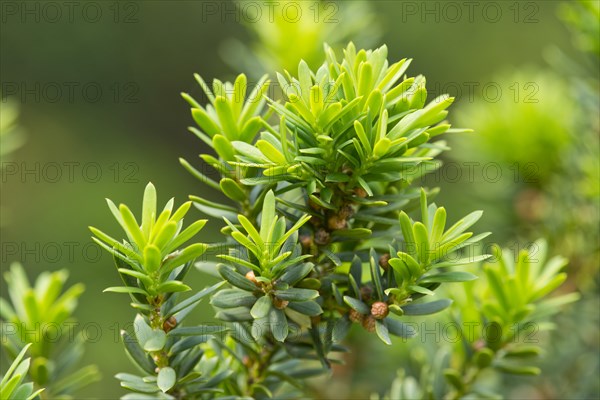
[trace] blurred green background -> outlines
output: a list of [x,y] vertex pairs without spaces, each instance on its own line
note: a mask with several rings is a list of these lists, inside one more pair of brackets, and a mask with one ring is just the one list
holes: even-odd
[[[157,187],[161,203],[173,196],[181,203],[190,194],[214,196],[182,169],[177,161],[178,157],[199,161],[202,143],[185,130],[192,123],[187,106],[178,94],[183,91],[202,98],[192,74],[198,72],[208,81],[216,77],[224,81],[245,70],[243,64],[236,68],[223,44],[233,39],[246,44],[251,39],[246,24],[269,22],[266,12],[255,23],[231,2],[161,1],[84,1],[72,9],[57,1],[55,10],[44,1],[3,2],[0,33],[2,110],[11,102],[19,108],[18,124],[25,143],[2,162],[2,254],[1,267],[4,272],[13,261],[22,261],[31,277],[44,270],[69,268],[72,282],[84,282],[87,288],[75,315],[90,338],[85,362],[99,364],[104,380],[86,389],[83,398],[115,398],[122,393],[112,375],[130,367],[117,338],[118,331],[131,321],[133,313],[120,295],[100,294],[103,288],[116,284],[118,279],[109,257],[90,244],[88,225],[113,228],[107,232],[119,232],[104,203],[104,197],[140,207],[142,189],[150,179]],[[548,68],[547,49],[559,48],[576,64],[585,64],[585,56],[575,48],[567,28],[557,17],[558,1],[518,2],[478,2],[472,9],[459,2],[369,1],[370,8],[381,35],[376,44],[388,44],[390,60],[414,58],[408,74],[425,74],[432,96],[447,92],[459,98],[449,117],[454,124],[459,114],[461,127],[470,127],[469,105],[476,103],[484,107],[496,103],[496,88],[501,87],[500,100],[517,105],[529,94],[526,84],[532,82],[542,85],[548,80],[524,75],[511,80],[497,77],[502,71]],[[472,179],[463,171],[460,178],[432,178],[431,185],[444,187],[436,202],[447,205],[450,220],[476,207],[488,210],[486,203],[468,204],[464,196],[481,189],[481,179]],[[500,230],[494,240],[505,241],[515,237],[516,226],[502,214],[501,203],[498,212],[487,211],[478,230]],[[501,201],[511,203],[516,193],[512,179],[486,187],[501,193]],[[393,379],[394,368],[380,381],[367,382],[377,370],[363,370],[368,391],[380,390],[379,383]],[[542,94],[554,88],[541,87],[534,109],[562,100]],[[336,30],[357,21],[341,13],[333,15]],[[452,156],[457,164],[480,159],[467,150]],[[209,284],[213,279],[196,273],[191,283],[196,289]],[[220,223],[209,224],[202,239],[212,241]],[[212,311],[205,306],[196,318],[208,320]],[[513,171],[502,168],[503,175],[510,177]],[[519,149],[528,150],[526,141]]]

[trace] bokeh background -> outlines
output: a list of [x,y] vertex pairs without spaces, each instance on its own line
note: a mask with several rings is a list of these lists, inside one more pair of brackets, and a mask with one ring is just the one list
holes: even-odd
[[[11,1],[1,2],[0,52],[1,116],[4,122],[18,111],[16,149],[2,158],[1,270],[5,271],[13,261],[20,261],[32,278],[44,270],[69,269],[72,282],[85,282],[86,288],[76,313],[80,326],[88,335],[86,362],[99,365],[104,380],[85,389],[80,398],[117,398],[122,392],[112,375],[131,368],[118,340],[118,331],[131,322],[133,313],[121,295],[100,293],[118,281],[111,259],[91,242],[87,225],[100,226],[115,234],[119,231],[104,202],[105,197],[139,207],[144,186],[150,180],[157,186],[161,203],[174,196],[181,203],[191,193],[218,200],[178,164],[179,156],[200,164],[201,142],[185,129],[193,123],[180,91],[202,98],[192,73],[199,72],[208,82],[214,78],[229,80],[241,71],[257,77],[262,67],[257,61],[257,24],[269,25],[269,15],[262,2],[194,1],[84,1],[71,8],[61,2]],[[563,320],[566,330],[588,324],[582,343],[567,339],[562,349],[586,374],[597,373],[597,362],[579,359],[591,350],[597,357],[598,345],[598,187],[598,108],[593,106],[599,76],[592,46],[582,50],[564,18],[567,12],[560,1],[480,1],[471,7],[459,2],[368,1],[361,14],[341,12],[344,5],[319,4],[319,21],[327,24],[331,35],[345,30],[358,45],[388,45],[389,59],[414,58],[408,74],[425,74],[432,97],[447,92],[457,97],[449,118],[457,126],[474,128],[481,136],[465,135],[449,140],[455,149],[445,160],[447,168],[425,180],[429,185],[443,187],[435,202],[448,206],[450,220],[477,208],[486,211],[478,229],[494,231],[493,241],[523,247],[538,234],[546,235],[559,251],[575,260],[571,288],[589,292],[584,321]],[[355,368],[340,371],[340,384],[320,393],[329,398],[363,398],[367,393],[385,390],[406,354],[401,345],[392,353],[376,341],[357,352],[350,363]],[[195,289],[210,284],[214,279],[198,272],[190,279]],[[554,388],[525,392],[537,398],[551,398],[561,392]],[[213,241],[220,223],[209,223],[201,240]],[[315,38],[299,31],[300,41],[320,47]],[[195,318],[208,321],[212,312],[207,306]],[[584,396],[599,392],[591,377],[590,387]],[[248,5],[263,7],[260,18]],[[294,55],[294,42],[286,49]],[[314,13],[301,19],[315,19]]]

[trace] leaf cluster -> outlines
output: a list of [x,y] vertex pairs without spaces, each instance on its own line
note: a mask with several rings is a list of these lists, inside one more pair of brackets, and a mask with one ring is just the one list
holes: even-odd
[[541,373],[540,368],[535,365],[545,353],[537,337],[542,331],[554,328],[549,318],[580,297],[574,293],[550,296],[565,280],[566,275],[562,270],[567,263],[560,255],[547,259],[548,248],[545,241],[540,240],[515,255],[511,250],[494,247],[493,258],[484,263],[485,277],[464,285],[462,291],[450,290],[454,303],[452,307],[453,322],[458,326],[464,326],[468,323],[480,327],[470,332],[459,332],[462,340],[452,350],[441,348],[435,357],[422,364],[422,376],[417,379],[401,371],[390,392],[390,398],[413,398],[417,399],[432,398],[482,398],[497,399],[502,397],[493,390],[493,385],[486,381],[484,371],[492,371],[497,374],[520,375],[537,375]]
[[[199,220],[183,230],[183,218],[192,204],[188,202],[174,212],[172,199],[158,215],[156,208],[156,191],[150,183],[146,188],[140,223],[127,206],[108,206],[126,234],[121,242],[92,227],[97,242],[115,257],[116,266],[126,285],[107,290],[128,293],[137,312],[134,333],[122,332],[127,352],[145,375],[118,374],[123,387],[149,398],[207,398],[220,396],[266,398],[303,395],[304,379],[329,371],[345,349],[341,343],[356,323],[391,346],[393,336],[407,338],[416,334],[405,321],[445,310],[453,300],[437,296],[452,282],[474,287],[477,276],[467,267],[491,257],[467,252],[488,235],[468,231],[483,215],[478,210],[449,225],[445,209],[428,201],[438,190],[411,187],[411,182],[439,164],[433,158],[446,149],[440,134],[461,132],[444,122],[453,99],[445,95],[428,102],[424,76],[406,77],[410,59],[389,64],[386,46],[373,50],[358,50],[351,42],[340,60],[332,49],[326,46],[324,63],[314,71],[301,60],[295,77],[286,70],[276,76],[285,96],[281,102],[267,94],[269,82],[265,75],[247,97],[247,78],[240,74],[233,83],[214,80],[211,91],[201,77],[195,76],[210,103],[204,106],[185,93],[198,128],[190,128],[214,153],[199,155],[218,177],[214,179],[182,159],[182,165],[203,183],[229,198],[227,205],[197,196],[189,197],[200,212],[224,220],[222,242],[185,244],[194,237],[207,221]],[[556,260],[545,273],[523,260],[515,266],[485,267],[488,280],[513,279],[501,284],[503,290],[512,287],[529,294],[521,299],[514,296],[506,306],[493,299],[508,293],[494,293],[481,309],[483,318],[503,325],[523,320],[535,302],[564,281],[564,275],[555,275],[562,264]],[[192,265],[221,277],[221,282],[183,300],[180,292],[192,289],[183,282]],[[220,325],[182,326],[183,319],[209,294]],[[209,248],[216,252],[217,260],[197,259]],[[489,350],[501,355],[502,345]],[[420,221],[410,217],[420,210]]]
[[31,342],[24,347],[13,361],[8,369],[0,381],[0,398],[10,400],[21,400],[19,399],[31,400],[37,397],[44,389],[39,389],[34,392],[34,386],[32,382],[23,383],[31,364],[31,358],[24,359],[25,353],[31,345]]
[[79,366],[83,356],[83,338],[72,333],[64,334],[75,320],[72,315],[77,306],[78,299],[84,291],[83,285],[79,283],[64,289],[69,275],[67,269],[54,272],[44,272],[37,277],[35,284],[31,285],[22,266],[15,262],[5,275],[10,302],[0,297],[0,314],[3,326],[2,345],[10,359],[15,360],[23,357],[26,348],[32,356],[25,361],[13,361],[21,364],[22,379],[27,373],[32,382],[39,388],[45,388],[45,394],[58,398],[70,398],[82,388],[101,379],[96,365]]

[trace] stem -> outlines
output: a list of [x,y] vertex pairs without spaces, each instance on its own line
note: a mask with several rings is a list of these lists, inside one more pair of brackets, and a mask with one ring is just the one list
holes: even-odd
[[463,397],[467,393],[468,393],[470,389],[472,384],[476,381],[480,374],[483,370],[489,367],[481,368],[473,366],[466,369],[469,370],[463,376],[463,390],[457,390],[450,395],[450,400],[458,400]]
[[498,354],[498,351],[486,346],[489,349],[493,351],[494,357],[492,361],[488,366],[482,367],[473,364],[473,356],[468,360],[463,368],[463,372],[462,379],[463,386],[461,390],[457,390],[453,392],[449,395],[449,400],[457,400],[461,398],[470,391],[471,387],[477,380],[481,373],[485,370],[489,368],[493,365],[494,361]]
[[[150,315],[150,325],[152,329],[158,329],[163,330],[164,319],[161,313],[161,308],[164,301],[164,296],[159,295],[151,299],[151,303],[154,307]],[[167,352],[163,350],[158,351],[150,352],[151,357],[155,362],[158,369],[166,367],[169,365]]]
[[251,389],[253,384],[261,384],[266,378],[265,374],[270,364],[270,361],[278,349],[278,345],[271,343],[270,346],[265,347],[263,351],[259,356],[260,358],[255,361],[251,368],[248,368],[249,373],[247,379],[247,385],[248,391],[246,394],[249,396],[254,397],[254,391],[255,390]]

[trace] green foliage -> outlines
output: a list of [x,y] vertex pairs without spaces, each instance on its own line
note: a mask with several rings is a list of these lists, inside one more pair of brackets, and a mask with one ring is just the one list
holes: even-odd
[[[494,161],[502,176],[502,180],[474,185],[472,202],[486,202],[500,224],[512,221],[512,230],[530,241],[544,234],[554,249],[573,260],[571,269],[577,272],[578,287],[590,285],[588,277],[598,271],[598,231],[596,227],[600,222],[600,217],[595,210],[600,199],[600,170],[597,166],[600,149],[597,123],[592,116],[598,106],[597,81],[592,90],[585,89],[587,82],[574,78],[572,83],[556,72],[530,71],[502,75],[497,81],[504,87],[519,88],[519,102],[512,95],[518,93],[512,90],[494,104],[478,101],[467,105],[458,112],[459,120],[470,121],[479,135],[469,138],[463,137],[452,142],[455,146],[454,159],[478,162],[480,167]],[[529,100],[523,97],[525,85],[529,85],[526,93],[538,92]],[[566,60],[556,59],[556,64]],[[457,188],[461,192],[466,188]]]
[[[361,323],[368,331],[374,322],[377,334],[386,344],[391,344],[387,332],[403,337],[411,336],[410,329],[394,319],[378,314],[378,306],[397,315],[427,315],[439,312],[448,307],[452,302],[447,299],[441,299],[430,302],[424,302],[419,298],[436,295],[434,291],[443,283],[472,281],[478,277],[468,272],[451,270],[452,267],[463,266],[487,258],[487,255],[472,257],[456,258],[454,253],[467,246],[476,243],[489,234],[482,234],[472,238],[472,232],[464,232],[480,218],[482,212],[475,212],[459,221],[445,231],[446,217],[445,209],[432,204],[428,207],[425,192],[422,191],[421,200],[422,222],[413,222],[403,210],[399,218],[405,252],[390,246],[389,254],[380,259],[374,250],[370,251],[369,261],[371,281],[362,283],[362,266],[359,258],[355,257],[348,276],[348,294],[343,297],[344,302],[352,309],[348,316],[350,320]],[[337,299],[343,295],[335,289]]]
[[[548,295],[558,288],[566,280],[566,273],[562,271],[568,260],[558,256],[547,259],[548,248],[545,241],[539,240],[531,245],[530,250],[521,250],[518,254],[495,247],[493,261],[484,265],[485,278],[466,286],[463,293],[455,292],[456,310],[464,320],[475,321],[491,325],[495,332],[486,332],[484,337],[475,335],[471,340],[475,348],[483,339],[487,348],[496,354],[494,366],[506,372],[526,373],[538,371],[533,367],[528,366],[508,364],[512,357],[518,358],[541,353],[541,349],[521,344],[531,342],[528,335],[533,331],[535,335],[539,330],[552,329],[553,325],[543,322],[553,315],[559,312],[564,305],[576,300],[580,297],[574,293],[565,294],[548,298]],[[477,352],[472,356],[478,357]],[[475,312],[472,305],[476,305]]]
[[597,1],[581,0],[576,1],[561,3],[560,8],[560,17],[569,25],[573,32],[578,47],[582,50],[591,53],[597,57],[600,57],[600,25],[598,22],[600,18],[600,5]]
[[[473,301],[478,278],[468,266],[491,257],[476,254],[472,246],[480,243],[489,233],[475,235],[468,230],[481,218],[482,211],[475,211],[449,226],[445,209],[427,201],[438,190],[410,187],[413,181],[440,164],[433,158],[447,149],[439,134],[462,132],[444,121],[453,99],[444,94],[428,103],[424,77],[409,78],[405,74],[411,60],[388,64],[386,46],[373,50],[357,50],[351,42],[340,62],[332,48],[325,47],[325,62],[316,71],[300,60],[296,78],[286,71],[276,75],[286,97],[282,104],[267,95],[268,80],[264,77],[247,97],[245,75],[239,75],[234,83],[214,81],[212,91],[196,76],[210,103],[205,107],[184,93],[198,127],[191,130],[215,152],[199,156],[219,173],[215,181],[182,160],[182,165],[204,184],[223,193],[233,205],[226,205],[195,196],[189,196],[199,211],[224,220],[223,242],[195,243],[181,249],[206,223],[203,219],[182,230],[184,217],[192,202],[187,202],[172,214],[173,200],[158,214],[155,188],[149,183],[144,194],[141,223],[125,205],[107,204],[127,236],[121,242],[92,227],[96,242],[112,254],[125,285],[105,290],[130,294],[136,314],[133,333],[121,332],[127,352],[144,375],[117,374],[122,386],[133,392],[123,398],[201,398],[224,396],[248,398],[302,397],[307,378],[329,372],[345,348],[340,345],[356,322],[390,346],[392,335],[407,339],[417,333],[407,322],[446,310],[456,296],[438,297],[450,283],[460,282]],[[563,282],[562,259],[551,260],[545,269],[535,265],[523,254],[516,265],[486,266],[485,301],[477,315],[501,327],[533,319],[533,304]],[[180,292],[192,289],[183,282],[192,265],[218,275],[223,281],[183,299]],[[182,326],[183,319],[209,294],[220,324]],[[489,351],[473,357],[478,368],[496,363],[498,368],[510,368],[494,359],[504,356],[505,339],[489,344]],[[467,390],[472,378],[459,369],[445,372],[450,382]],[[504,303],[507,288],[522,291],[522,297],[511,295],[510,303]],[[219,260],[198,259],[209,247]],[[408,216],[419,209],[420,222]],[[439,377],[447,365],[439,362]],[[541,302],[538,314],[549,304]],[[466,316],[473,310],[460,310]]]
[[0,314],[2,318],[3,332],[2,344],[8,356],[16,360],[24,354],[25,348],[29,348],[31,359],[31,366],[21,367],[24,375],[28,370],[29,377],[37,387],[46,387],[45,394],[50,398],[71,398],[81,388],[100,379],[100,375],[95,365],[89,365],[82,368],[78,366],[83,356],[83,338],[74,334],[73,327],[74,320],[72,315],[76,308],[78,299],[84,290],[83,284],[76,284],[63,291],[68,275],[68,271],[44,272],[38,276],[35,284],[31,286],[21,265],[14,263],[5,275],[8,286],[9,301],[0,298]]
[[453,157],[468,157],[469,161],[489,162],[493,161],[501,163],[507,171],[506,176],[513,176],[512,171],[518,174],[518,181],[534,187],[539,187],[547,184],[552,175],[565,169],[564,155],[573,140],[571,129],[574,121],[574,105],[570,101],[569,87],[557,74],[526,69],[498,74],[491,80],[504,90],[498,101],[480,99],[464,106],[457,113],[459,121],[463,123],[469,122],[477,134],[473,137],[464,137],[456,141],[457,150]]
[[[570,268],[580,289],[596,285],[588,277],[597,274],[599,263],[599,232],[596,228],[600,222],[597,206],[600,201],[600,169],[597,161],[600,156],[600,147],[597,114],[599,99],[597,70],[599,58],[597,51],[592,51],[584,64],[576,64],[571,56],[554,47],[546,52],[551,69],[526,69],[498,74],[492,79],[504,90],[497,103],[478,97],[473,103],[461,105],[457,113],[458,121],[470,124],[478,134],[470,137],[454,137],[451,143],[455,150],[452,154],[454,160],[478,162],[481,167],[495,161],[502,176],[498,181],[492,178],[493,183],[470,185],[468,189],[473,192],[472,203],[487,203],[490,214],[497,217],[496,226],[504,226],[507,220],[511,221],[511,233],[532,241],[543,234],[555,252],[562,254],[571,260]],[[574,1],[560,5],[560,15],[569,22],[578,39],[585,38],[593,48],[593,30],[598,28],[598,2]],[[466,188],[455,185],[458,192],[463,192]]]
[[[424,362],[422,366],[423,376],[417,379],[401,371],[392,386],[389,398],[412,398],[416,399],[435,398],[463,399],[476,398],[502,398],[499,394],[493,392],[489,372],[516,375],[538,375],[542,371],[534,364],[545,351],[540,345],[539,332],[554,328],[548,319],[563,309],[566,304],[576,301],[580,297],[573,293],[549,297],[566,279],[566,275],[562,270],[568,261],[559,256],[547,259],[547,244],[541,240],[534,243],[529,250],[523,250],[517,254],[495,247],[492,261],[484,264],[485,277],[463,285],[462,290],[449,290],[450,296],[455,300],[452,307],[453,322],[461,339],[451,351],[440,349],[434,359]],[[472,325],[476,329],[467,329]]]
[[212,91],[200,76],[196,73],[195,78],[210,102],[205,108],[184,92],[182,96],[192,107],[192,116],[202,131],[192,128],[190,130],[210,145],[214,145],[220,157],[227,161],[232,161],[234,150],[231,146],[231,141],[240,141],[248,143],[252,142],[259,131],[265,123],[262,117],[265,101],[264,96],[268,89],[270,82],[265,74],[257,83],[254,89],[246,96],[248,84],[245,74],[239,74],[234,83],[227,82],[223,83],[216,78],[213,82],[213,87]]
[[[253,40],[249,45],[233,39],[223,45],[223,59],[237,70],[243,65],[247,70],[269,72],[294,69],[302,59],[311,67],[318,66],[322,60],[322,43],[328,42],[336,49],[342,48],[350,39],[357,40],[364,45],[373,43],[380,35],[376,19],[367,3],[334,1],[299,2],[290,0],[276,1],[269,0],[261,3],[262,22],[248,21],[246,25]],[[241,1],[237,2],[239,12],[243,12],[245,4]]]
[[599,232],[597,228],[600,216],[596,209],[600,199],[600,169],[597,161],[600,157],[599,128],[597,116],[600,105],[600,96],[597,71],[600,58],[598,47],[598,6],[596,2],[579,1],[560,4],[559,16],[567,22],[580,49],[586,52],[584,60],[574,63],[572,57],[555,48],[549,55],[549,62],[570,84],[572,102],[576,102],[578,106],[574,111],[573,142],[568,152],[563,155],[566,173],[554,176],[550,185],[546,189],[546,198],[554,210],[562,210],[543,221],[543,229],[549,233],[550,247],[569,258],[568,270],[570,283],[576,284],[582,295],[582,299],[566,313],[557,315],[554,322],[559,327],[577,327],[577,329],[555,329],[550,344],[545,350],[550,356],[546,357],[542,366],[544,372],[539,385],[556,397],[597,397],[600,390],[600,384],[594,377],[599,365],[597,357],[600,341],[586,339],[597,337],[598,317],[596,313],[598,292],[598,270],[600,263]]
[[22,383],[25,378],[30,367],[31,358],[23,359],[27,350],[31,346],[31,342],[24,347],[13,361],[9,368],[1,379],[0,384],[0,398],[10,400],[21,400],[19,399],[30,400],[36,398],[44,389],[39,389],[34,392],[33,383]]
[[[245,74],[240,74],[234,83],[227,82],[223,83],[215,78],[212,91],[197,73],[195,77],[211,104],[204,107],[197,102],[186,93],[182,94],[183,98],[192,106],[192,116],[201,130],[190,126],[189,130],[215,150],[218,158],[208,154],[201,155],[203,161],[217,171],[221,177],[218,183],[195,168],[186,160],[180,158],[180,163],[194,176],[213,189],[221,191],[232,200],[242,203],[241,207],[247,209],[251,206],[246,201],[250,190],[242,184],[241,180],[246,178],[248,171],[238,168],[233,164],[238,154],[237,147],[232,146],[234,142],[253,143],[258,132],[267,125],[266,120],[270,116],[270,111],[265,110],[265,95],[270,84],[266,75],[261,78],[246,98],[248,83]],[[193,198],[200,210],[214,217],[235,216],[235,209],[224,205],[217,204],[201,198]]]
[[273,337],[279,341],[285,341],[289,331],[288,325],[292,321],[300,327],[311,325],[309,317],[321,314],[323,309],[314,301],[319,295],[318,290],[303,288],[304,278],[313,270],[313,263],[303,262],[312,255],[301,255],[301,246],[297,244],[298,238],[297,231],[310,217],[301,218],[291,229],[286,231],[286,219],[275,216],[275,198],[273,192],[269,191],[264,199],[260,233],[246,217],[239,215],[238,220],[247,232],[247,236],[243,234],[230,222],[226,220],[231,230],[231,236],[243,247],[220,257],[232,266],[220,265],[219,270],[222,277],[238,289],[224,290],[212,298],[212,305],[227,310],[217,315],[225,320],[241,321],[254,319],[256,327],[252,333],[256,339],[260,336],[265,325],[270,327]]
[[[10,301],[0,297],[0,315],[2,327],[2,346],[12,363],[0,384],[0,399],[26,399],[43,398],[70,399],[82,388],[100,379],[100,373],[95,365],[79,367],[84,351],[84,339],[73,330],[75,321],[72,316],[77,306],[78,299],[84,291],[83,284],[76,284],[63,291],[68,275],[68,271],[44,272],[38,276],[34,285],[31,285],[22,266],[14,262],[4,276],[7,283]],[[10,99],[3,99],[0,105],[2,118],[0,118],[0,159],[3,165],[24,142],[24,135],[17,121],[19,110],[17,103]],[[2,207],[2,227],[10,218],[10,214]],[[28,349],[31,357],[23,360]],[[26,378],[32,382],[23,383]]]
[[[179,298],[181,293],[190,290],[182,281],[190,269],[194,260],[205,252],[207,245],[197,243],[182,247],[197,234],[205,224],[207,220],[198,220],[183,230],[183,220],[192,203],[186,202],[173,212],[174,199],[170,200],[158,215],[157,210],[157,194],[154,186],[150,182],[146,187],[143,198],[141,224],[137,221],[128,207],[122,204],[118,208],[108,199],[108,205],[115,218],[122,227],[127,238],[120,242],[94,228],[90,228],[95,235],[94,240],[114,256],[117,269],[125,285],[104,289],[109,292],[128,293],[132,300],[131,305],[140,312],[135,317],[133,335],[125,331],[120,332],[126,351],[136,366],[147,375],[143,376],[121,373],[116,376],[121,382],[121,386],[134,392],[145,394],[147,398],[175,398],[165,392],[175,393],[179,396],[200,396],[214,391],[214,387],[228,375],[216,373],[209,379],[195,372],[194,368],[201,364],[204,351],[199,345],[209,340],[211,334],[223,332],[226,327],[218,325],[196,325],[187,327],[182,325],[183,321],[194,309],[202,299],[219,288],[221,284],[214,285],[184,299]],[[124,398],[138,398],[136,394]],[[210,363],[205,368],[210,370]]]
[[[587,53],[581,62],[570,52],[564,52],[555,47],[543,49],[549,65],[541,70],[527,69],[518,73],[503,73],[494,79],[503,89],[503,96],[497,104],[479,98],[472,104],[465,104],[458,110],[459,120],[468,121],[478,134],[472,137],[449,141],[457,149],[451,154],[455,160],[479,161],[482,165],[494,160],[509,179],[489,185],[478,183],[467,188],[454,184],[454,197],[467,189],[472,194],[471,201],[477,204],[486,203],[486,214],[498,218],[491,222],[492,230],[503,231],[507,226],[523,240],[532,240],[542,235],[546,237],[552,253],[561,254],[569,259],[567,288],[575,286],[582,292],[582,300],[574,307],[553,319],[560,326],[578,327],[574,329],[560,329],[551,333],[543,346],[547,356],[542,358],[540,366],[545,374],[527,389],[547,397],[597,397],[598,383],[587,377],[587,371],[597,371],[598,363],[595,357],[572,356],[568,354],[597,354],[597,343],[583,338],[596,337],[595,318],[585,312],[598,297],[598,279],[599,255],[598,236],[600,189],[598,114],[599,101],[598,84],[598,2],[572,1],[558,5],[559,16],[569,24],[578,47]],[[511,301],[517,301],[522,313],[526,313],[521,289],[513,289],[518,279],[512,282],[501,280],[502,294]],[[501,392],[509,398],[517,388],[506,384]],[[504,307],[500,301],[487,307]],[[510,314],[503,318],[514,318]],[[536,251],[533,257],[539,259]]]
[[[566,283],[565,260],[545,253],[569,255],[569,275],[583,264],[577,287],[597,290],[598,152],[597,95],[598,85],[567,57],[559,61],[566,69],[550,74],[505,75],[503,102],[465,111],[464,124],[478,128],[457,160],[503,161],[503,172],[512,166],[528,174],[527,163],[534,162],[533,175],[520,175],[522,184],[487,191],[487,200],[459,189],[453,196],[464,208],[439,207],[438,189],[416,184],[423,174],[442,165],[438,156],[448,149],[440,135],[461,132],[444,121],[454,100],[445,95],[429,100],[424,76],[406,76],[411,60],[387,61],[387,47],[363,51],[351,44],[340,54],[349,37],[362,44],[380,24],[372,17],[368,2],[298,2],[283,0],[264,3],[277,8],[274,22],[248,24],[255,42],[230,44],[225,50],[227,62],[250,67],[227,83],[217,79],[208,85],[196,74],[203,96],[181,95],[191,105],[192,133],[203,142],[201,160],[179,161],[199,182],[190,201],[175,210],[173,201],[158,209],[155,187],[147,185],[141,215],[109,201],[109,208],[125,233],[110,236],[92,227],[95,241],[113,256],[120,282],[105,291],[127,294],[133,310],[131,330],[120,332],[125,350],[137,372],[116,374],[126,399],[305,398],[312,394],[310,378],[334,372],[353,382],[360,375],[374,387],[392,371],[385,361],[404,366],[389,393],[388,398],[497,398],[515,388],[514,374],[537,375],[544,355],[561,365],[538,386],[545,390],[537,397],[588,398],[583,379],[596,380],[597,292],[575,307],[575,318],[558,320],[553,317],[576,295],[549,297],[559,287],[564,295],[574,282]],[[65,398],[95,375],[94,367],[76,369],[82,343],[70,346],[64,351],[47,337],[36,338],[32,324],[70,323],[82,287],[65,288],[66,273],[44,274],[31,286],[18,266],[9,271],[10,301],[2,300],[3,334],[18,323],[19,331],[2,341],[14,362],[0,382],[0,398]],[[520,238],[546,235],[551,240],[516,255],[495,248],[491,256],[475,250],[487,236],[475,222],[490,225],[490,217],[500,215],[497,231],[513,226]],[[418,335],[413,324],[447,319],[458,326],[473,322],[490,328],[449,347],[428,341],[426,353],[412,337]],[[581,1],[568,3],[560,10],[578,33],[580,46],[598,56],[598,3]],[[1,157],[21,144],[12,105],[2,102]],[[182,221],[192,205],[221,225],[221,235],[196,237],[207,221],[199,220],[186,227]],[[559,322],[563,343],[528,343],[529,326],[546,330]],[[515,218],[509,221],[489,207],[491,200],[510,198],[519,192]],[[221,282],[199,291],[188,277],[198,270],[211,272]],[[202,299],[214,306],[217,323],[192,323]],[[301,21],[290,22],[280,10],[289,4],[301,8]],[[541,104],[516,104],[537,87]],[[414,29],[409,40],[421,45],[425,27]],[[321,377],[335,398],[340,387]],[[522,19],[528,8],[510,7]],[[348,361],[345,371],[331,367]],[[248,82],[268,71],[256,84]],[[423,366],[414,372],[415,359]],[[400,358],[393,350],[405,348]]]
[[159,215],[157,211],[157,201],[155,188],[150,182],[146,187],[143,200],[141,224],[137,220],[129,208],[123,204],[118,207],[111,201],[107,199],[108,207],[125,232],[127,239],[121,242],[95,228],[89,228],[96,235],[93,239],[116,258],[118,271],[126,286],[111,287],[104,290],[110,292],[129,293],[134,301],[133,306],[142,309],[148,309],[161,294],[168,294],[190,290],[190,288],[181,282],[189,268],[190,262],[204,253],[208,246],[198,243],[181,248],[184,244],[193,238],[205,225],[206,220],[198,220],[183,230],[183,219],[191,206],[191,202],[186,202],[173,212],[174,199],[169,200]]
[[[268,335],[261,336],[258,340],[254,339],[254,327],[242,322],[232,322],[230,334],[223,341],[214,339],[207,343],[205,356],[220,370],[227,371],[232,375],[222,385],[226,393],[235,398],[272,398],[277,393],[283,393],[291,398],[297,398],[303,396],[305,387],[303,380],[329,372],[321,365],[314,362],[318,355],[310,348],[311,340],[310,335],[294,333],[293,337],[287,337],[284,345],[269,340]],[[331,350],[337,352],[346,350],[338,345],[333,345]]]
[[[570,295],[553,298],[550,302],[540,300],[553,291],[565,281],[567,274],[561,271],[568,261],[559,255],[546,261],[548,251],[546,242],[540,240],[532,244],[531,250],[521,250],[515,257],[507,251],[501,251],[497,246],[494,250],[494,263],[483,265],[487,280],[480,285],[474,284],[472,295],[480,301],[484,317],[490,321],[494,321],[506,328],[512,324],[534,321],[558,311],[564,302],[572,301],[574,297]],[[472,288],[467,287],[467,292]]]
[[[263,168],[263,177],[242,181],[247,184],[255,184],[265,180],[300,182],[317,190],[337,188],[341,193],[336,198],[343,200],[364,191],[369,195],[382,194],[388,187],[410,178],[410,169],[440,152],[444,146],[427,144],[429,138],[449,131],[450,124],[437,124],[447,116],[445,109],[453,102],[452,98],[441,96],[424,106],[427,94],[424,77],[402,78],[411,61],[404,59],[388,67],[386,46],[373,51],[358,50],[351,44],[346,48],[344,60],[338,62],[332,48],[326,48],[327,60],[316,72],[311,71],[306,63],[301,61],[298,68],[298,78],[278,74],[278,79],[288,98],[284,106],[272,101],[272,107],[280,117],[279,132],[272,130],[261,133],[261,137],[253,147],[232,143],[241,154],[238,158],[242,166]],[[318,206],[335,209],[336,205],[321,196]],[[396,171],[407,171],[398,179]]]
[[[126,351],[132,361],[144,375],[120,373],[115,376],[120,380],[122,387],[139,394],[126,395],[122,398],[138,398],[142,392],[146,398],[171,399],[181,396],[192,398],[215,392],[215,386],[230,375],[230,371],[214,371],[214,361],[208,361],[204,358],[205,350],[201,345],[209,340],[212,334],[224,331],[224,327],[216,325],[206,325],[182,326],[183,320],[205,296],[216,290],[218,285],[206,289],[176,305],[173,299],[164,304],[160,311],[149,316],[137,315],[134,321],[134,330],[133,335],[125,331],[120,332]],[[201,374],[193,369],[202,369],[206,374]],[[168,392],[176,396],[169,395]]]

